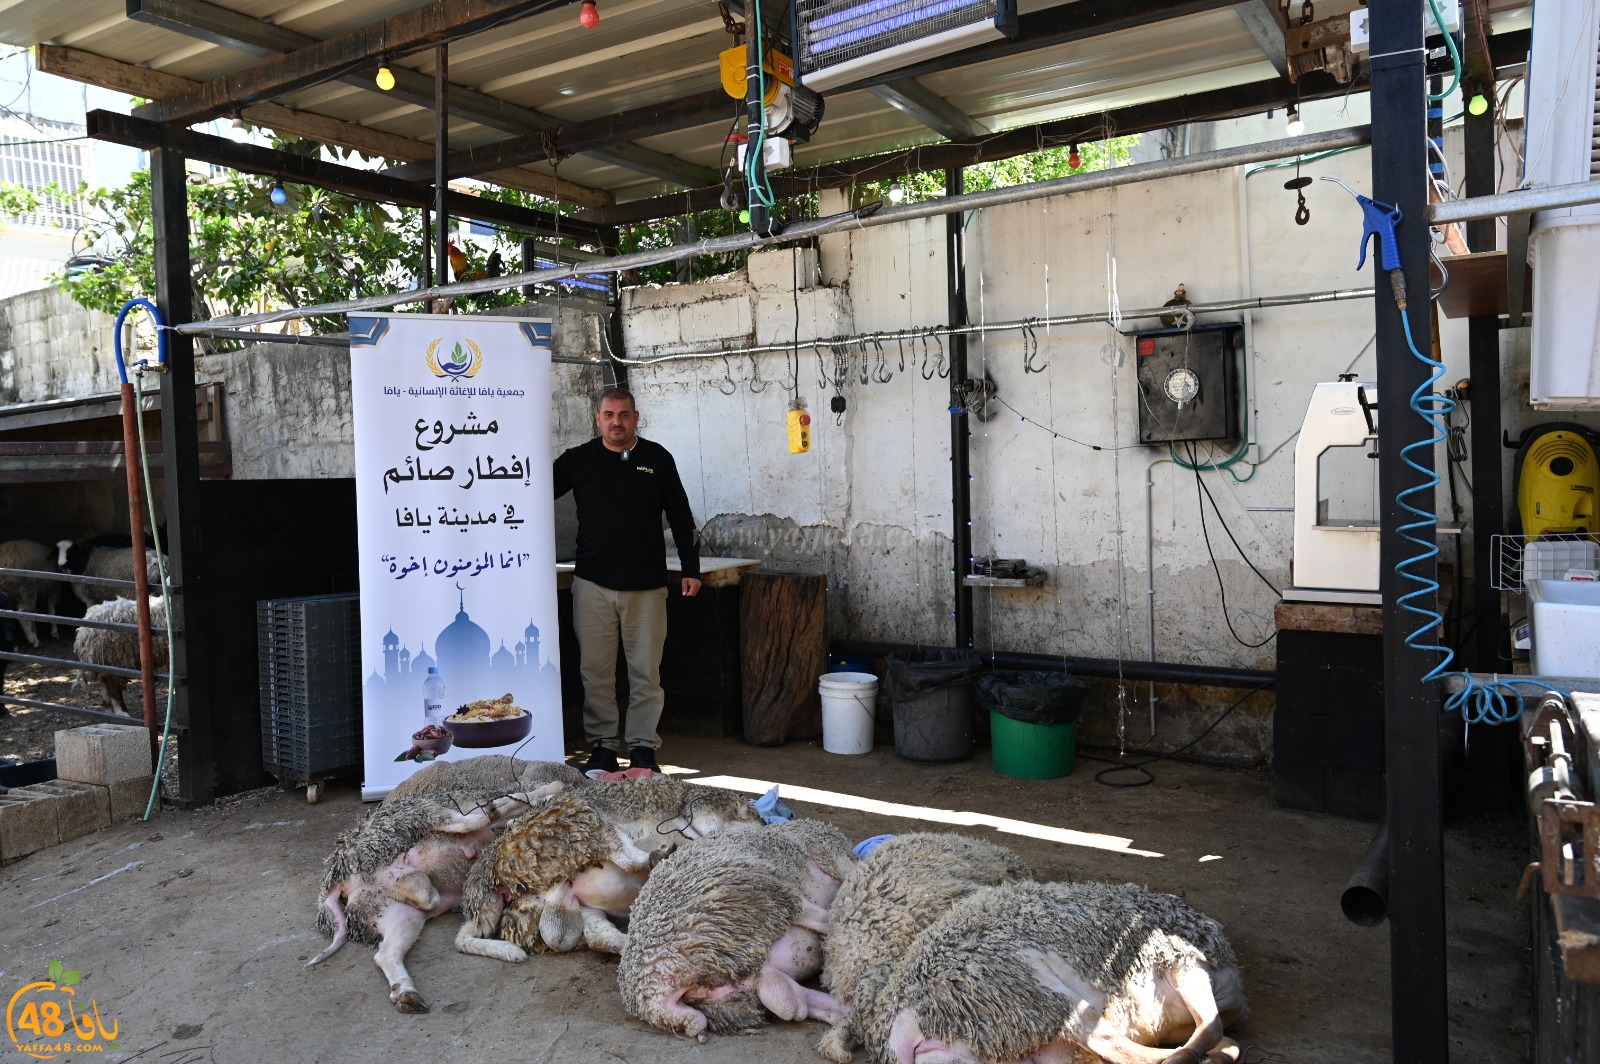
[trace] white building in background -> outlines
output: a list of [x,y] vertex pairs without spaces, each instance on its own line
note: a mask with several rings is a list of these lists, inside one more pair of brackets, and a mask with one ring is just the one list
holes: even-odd
[[[29,51],[18,50],[0,57],[0,181],[39,192],[53,184],[65,189],[123,186],[134,171],[147,165],[139,150],[86,139],[84,122],[87,111],[97,108],[127,112],[131,103],[126,95],[88,86],[36,71]],[[48,287],[48,278],[61,270],[69,260],[90,250],[81,236],[83,205],[76,196],[46,198],[38,212],[22,218],[0,219],[0,298]]]

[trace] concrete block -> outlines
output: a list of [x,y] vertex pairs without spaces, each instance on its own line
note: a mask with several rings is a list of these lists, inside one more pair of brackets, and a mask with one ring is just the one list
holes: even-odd
[[684,342],[696,344],[750,336],[753,329],[753,303],[745,292],[730,297],[699,302],[682,307],[679,329]]
[[817,250],[811,248],[785,248],[749,254],[747,261],[748,276],[751,283],[759,289],[776,289],[783,292],[791,292],[797,287],[802,291],[815,285],[818,274]]
[[148,731],[144,726],[99,723],[56,732],[57,775],[60,779],[106,786],[111,784],[150,776],[153,772]]
[[110,810],[110,819],[113,824],[135,817],[142,816],[145,810],[153,782],[153,775],[141,778],[122,781],[112,784],[107,788]]
[[53,806],[58,841],[64,842],[94,833],[111,822],[108,789],[97,785],[58,779],[13,789],[10,794],[37,795],[49,800]]
[[54,802],[50,795],[26,794],[26,788],[18,788],[0,796],[0,862],[7,862],[57,844],[59,840]]

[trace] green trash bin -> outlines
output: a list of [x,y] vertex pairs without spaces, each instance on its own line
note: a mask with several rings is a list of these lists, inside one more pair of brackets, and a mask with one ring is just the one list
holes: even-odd
[[1081,708],[1081,701],[1091,684],[1085,679],[1056,672],[1017,672],[996,670],[979,676],[974,687],[979,704],[989,712],[992,761],[997,774],[1024,779],[1049,779],[1070,775],[1076,767],[1076,720]]
[[1030,779],[1049,779],[1070,775],[1075,769],[1076,743],[1076,723],[1035,724],[1013,719],[996,710],[990,710],[990,722],[993,768],[1003,776]]

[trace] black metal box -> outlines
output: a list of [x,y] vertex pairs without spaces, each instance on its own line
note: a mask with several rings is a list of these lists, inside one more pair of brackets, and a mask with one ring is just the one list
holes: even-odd
[[1243,346],[1243,326],[1237,322],[1140,332],[1134,334],[1136,370],[1139,392],[1139,427],[1141,443],[1240,439],[1241,429],[1238,363]]

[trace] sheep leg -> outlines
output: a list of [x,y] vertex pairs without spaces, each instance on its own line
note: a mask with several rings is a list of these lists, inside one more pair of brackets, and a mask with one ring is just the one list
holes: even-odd
[[831,918],[828,910],[807,899],[802,899],[801,910],[794,922],[796,925],[825,935],[829,933],[831,926]]
[[[18,588],[16,609],[22,612],[36,612],[37,589],[25,583]],[[40,645],[36,622],[28,619],[19,619],[19,624],[30,646],[36,648]],[[55,638],[54,626],[52,626],[52,638]]]
[[404,957],[418,938],[426,920],[425,914],[412,906],[394,901],[386,903],[374,921],[374,928],[382,940],[373,958],[389,983],[391,1000],[402,1013],[426,1013],[430,1007],[418,992],[404,964]]
[[129,681],[124,677],[101,674],[98,678],[104,698],[105,703],[113,712],[126,716],[132,716],[126,709],[124,697]]
[[1180,1064],[1191,1055],[1197,1064],[1222,1037],[1223,1023],[1213,991],[1209,973],[1200,965],[1188,963],[1164,975],[1193,1019],[1194,1030],[1178,1051],[1167,1059],[1174,1064]]
[[1187,1049],[1172,1050],[1142,1045],[1128,1038],[1123,1028],[1100,1016],[1085,1040],[1086,1047],[1109,1064],[1194,1064],[1202,1064],[1202,1058]]
[[805,988],[780,969],[768,966],[762,969],[757,986],[758,996],[762,1004],[775,1015],[784,1020],[797,1021],[815,1018],[831,1024],[843,1022],[850,1014],[850,1009],[825,992]]
[[646,1014],[643,1018],[654,1025],[668,1030],[680,1036],[696,1038],[700,1042],[705,1042],[708,1020],[702,1012],[682,1003],[686,989],[680,987],[673,990],[664,1000],[646,1001]]
[[627,942],[627,937],[612,923],[603,910],[586,906],[580,908],[583,930],[583,940],[590,950],[620,955]]
[[816,1048],[820,1055],[836,1064],[850,1064],[853,1060],[853,1050],[859,1043],[851,1024],[847,1021],[834,1024],[820,1040]]
[[538,924],[540,937],[555,952],[567,952],[573,950],[584,937],[584,922],[577,899],[569,884],[563,883],[547,892],[544,898],[544,907]]
[[471,955],[483,956],[511,963],[522,963],[528,959],[528,953],[516,945],[493,937],[498,931],[505,903],[498,892],[491,891],[480,907],[468,911],[454,942],[458,951]]

